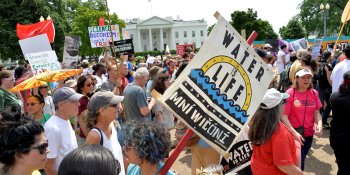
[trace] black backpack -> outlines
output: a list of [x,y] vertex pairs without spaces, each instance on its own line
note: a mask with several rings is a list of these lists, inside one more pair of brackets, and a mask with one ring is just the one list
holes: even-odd
[[285,88],[286,90],[291,84],[292,86],[292,82],[290,81],[289,74],[291,66],[292,65],[287,65],[284,70],[280,75],[280,77],[278,85],[278,90],[282,92],[285,92]]

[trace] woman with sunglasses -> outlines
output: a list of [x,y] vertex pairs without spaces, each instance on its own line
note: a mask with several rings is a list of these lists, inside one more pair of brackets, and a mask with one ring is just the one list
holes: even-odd
[[[162,162],[166,155],[168,155],[171,145],[170,136],[164,128],[159,126],[159,124],[155,123],[149,123],[141,122],[133,120],[134,121],[129,121],[123,126],[124,142],[124,149],[127,160],[129,164],[127,170],[127,175],[157,175],[163,166]],[[173,175],[174,173],[169,170],[165,175]]]
[[48,121],[50,117],[50,115],[48,114],[44,114],[43,110],[45,103],[44,99],[41,97],[37,95],[33,95],[29,97],[26,106],[27,104],[28,111],[28,115],[33,119],[38,122],[42,124],[42,126],[44,126],[47,120]]
[[287,99],[287,103],[285,106],[285,111],[281,119],[282,121],[292,133],[295,139],[300,142],[302,146],[301,151],[301,169],[304,170],[304,165],[305,159],[307,154],[311,148],[313,140],[313,135],[320,137],[322,133],[322,118],[320,113],[320,109],[322,105],[318,95],[318,92],[312,88],[312,79],[313,75],[311,71],[307,68],[303,68],[296,71],[293,86],[286,91],[291,97]]
[[54,104],[52,98],[52,97],[49,92],[49,86],[48,84],[44,84],[46,85],[39,86],[38,91],[38,95],[42,97],[44,100],[45,104],[43,109],[43,113],[46,114],[50,114],[48,115],[53,116],[55,113],[55,109]]
[[120,163],[114,158],[112,153],[107,149],[99,145],[95,144],[85,145],[77,148],[71,152],[63,159],[61,163],[58,171],[58,175],[115,175],[119,175],[121,170]]
[[92,81],[90,77],[86,75],[83,75],[79,77],[77,81],[77,93],[81,94],[84,96],[80,98],[79,102],[80,104],[77,117],[80,129],[79,136],[84,140],[88,131],[86,128],[86,124],[83,119],[87,109],[87,106],[89,102],[89,98],[94,88],[92,84]]
[[107,91],[102,91],[100,92],[96,92],[91,98],[88,105],[88,110],[86,118],[87,128],[91,129],[90,130],[86,138],[85,144],[99,144],[104,147],[111,151],[116,159],[120,162],[121,166],[121,170],[120,174],[125,175],[124,164],[121,146],[118,140],[116,128],[115,124],[115,120],[118,115],[117,110],[118,112],[118,105],[123,101],[124,97],[115,95],[111,92]]
[[0,112],[1,112],[10,107],[15,106],[21,108],[23,104],[17,97],[17,96],[10,92],[9,91],[10,89],[14,87],[14,79],[13,74],[9,71],[1,71],[0,74]]
[[24,117],[16,110],[13,110],[9,112],[4,112],[0,117],[0,162],[4,165],[3,168],[4,174],[11,175],[32,175],[33,172],[41,174],[36,170],[43,169],[45,165],[47,160],[48,148],[48,143],[44,134],[44,130],[43,126],[39,123],[31,119]]

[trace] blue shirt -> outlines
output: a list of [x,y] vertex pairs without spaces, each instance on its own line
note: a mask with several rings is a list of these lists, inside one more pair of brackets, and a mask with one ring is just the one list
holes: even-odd
[[[141,175],[141,170],[139,166],[134,164],[130,164],[128,167],[127,171],[127,175]],[[157,173],[154,174],[158,174],[159,170],[160,171],[164,164],[161,162],[159,162],[158,165]],[[165,174],[168,175],[174,175],[174,173],[170,170]]]

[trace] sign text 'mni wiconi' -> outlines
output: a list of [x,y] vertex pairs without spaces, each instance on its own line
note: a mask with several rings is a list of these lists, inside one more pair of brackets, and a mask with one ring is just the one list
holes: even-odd
[[159,100],[162,104],[168,108],[198,135],[221,153],[225,153],[229,151],[243,128],[248,122],[250,118],[255,112],[261,100],[273,77],[273,73],[263,61],[229,23],[225,19],[221,17],[218,21],[199,52],[179,77],[173,84],[163,95]]

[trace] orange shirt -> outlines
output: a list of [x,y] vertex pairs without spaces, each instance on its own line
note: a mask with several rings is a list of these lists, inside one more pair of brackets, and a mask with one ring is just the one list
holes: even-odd
[[277,166],[282,165],[288,165],[297,164],[296,151],[296,145],[292,135],[282,123],[280,122],[277,126],[270,140],[268,140],[265,144],[258,146],[253,145],[253,154],[251,160],[251,170],[254,175],[286,175],[280,170],[279,170]]

